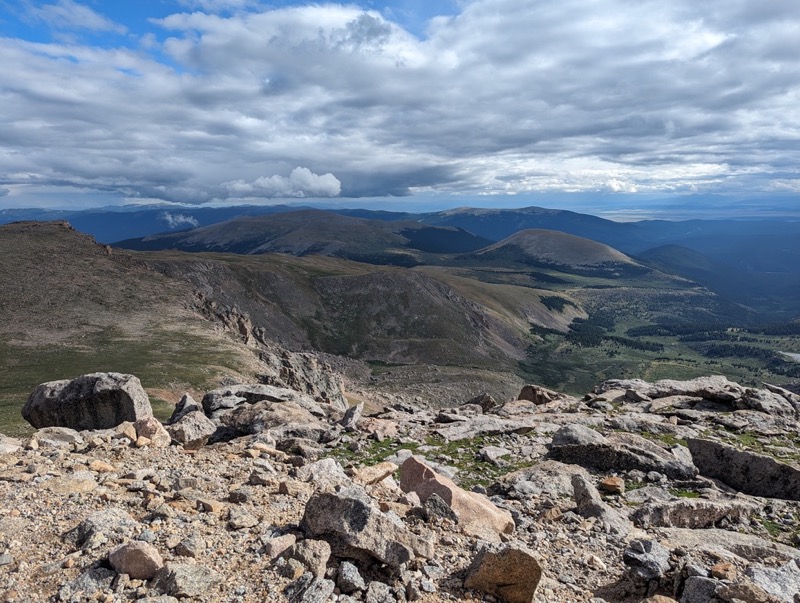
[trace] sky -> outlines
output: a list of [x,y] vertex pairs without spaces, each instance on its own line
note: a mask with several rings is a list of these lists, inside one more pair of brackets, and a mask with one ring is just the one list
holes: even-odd
[[777,198],[800,207],[800,10],[795,0],[367,0],[345,3],[239,0],[0,0],[0,207],[85,207],[132,203],[224,204],[327,200],[342,204],[374,204],[521,206],[533,199],[615,199],[635,213],[654,200],[710,195],[760,199]]

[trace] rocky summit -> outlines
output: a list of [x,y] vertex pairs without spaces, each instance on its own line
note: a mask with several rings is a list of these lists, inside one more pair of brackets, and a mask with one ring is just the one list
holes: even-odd
[[416,601],[770,603],[798,603],[800,589],[800,397],[778,386],[745,387],[718,376],[685,381],[607,380],[579,399],[530,384],[513,400],[496,400],[480,394],[453,408],[426,409],[399,398],[383,406],[347,405],[345,397],[316,395],[302,383],[238,384],[207,392],[199,402],[185,394],[166,425],[154,418],[146,395],[134,376],[99,373],[41,385],[33,392],[22,413],[37,430],[24,440],[0,436],[0,601],[10,603],[105,601],[259,603],[272,600],[302,603]]

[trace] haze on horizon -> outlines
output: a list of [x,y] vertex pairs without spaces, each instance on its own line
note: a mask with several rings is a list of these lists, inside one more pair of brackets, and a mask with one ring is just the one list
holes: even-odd
[[466,0],[367,0],[347,4],[243,0],[145,0],[134,2],[0,0],[0,201],[0,207],[90,207],[130,203],[229,204],[305,201],[418,209],[425,207],[556,205],[616,217],[734,214],[796,215],[800,190],[800,55],[796,52],[800,18],[795,0],[624,1]]

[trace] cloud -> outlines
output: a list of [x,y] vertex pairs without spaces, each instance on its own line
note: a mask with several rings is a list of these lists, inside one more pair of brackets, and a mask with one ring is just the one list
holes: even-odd
[[158,216],[167,223],[169,229],[172,230],[189,227],[192,228],[197,228],[200,224],[196,218],[182,214],[176,213],[164,212]]
[[241,180],[232,181],[224,184],[231,197],[240,198],[292,198],[315,197],[337,197],[341,191],[341,183],[332,173],[318,175],[303,167],[295,167],[288,178],[277,175],[266,177],[260,177],[252,182]]
[[108,31],[122,34],[126,32],[126,28],[101,15],[90,8],[73,0],[59,0],[55,3],[43,5],[39,7],[31,6],[28,10],[28,17],[44,22],[52,28],[58,30],[77,30]]
[[[535,191],[742,192],[792,189],[800,162],[800,55],[794,51],[800,19],[795,0],[768,0],[755,9],[752,2],[582,0],[471,0],[458,14],[431,19],[422,40],[382,14],[349,4],[313,4],[273,9],[237,0],[183,0],[193,12],[179,12],[151,22],[152,30],[138,49],[36,43],[7,37],[0,40],[0,84],[6,95],[0,123],[0,185],[90,188],[131,198],[199,203],[250,198],[406,195],[421,193],[514,195]],[[63,7],[88,8],[68,0],[44,5],[49,23],[69,23]],[[93,13],[85,22],[109,28],[103,17]]]

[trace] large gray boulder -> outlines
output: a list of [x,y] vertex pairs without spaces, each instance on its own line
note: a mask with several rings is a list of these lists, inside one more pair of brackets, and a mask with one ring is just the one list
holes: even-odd
[[688,479],[694,477],[697,471],[694,465],[676,457],[673,453],[638,435],[623,433],[613,433],[606,437],[584,426],[572,424],[564,427],[554,434],[550,447],[549,457],[563,463],[573,464],[605,470],[625,471],[635,469],[647,472],[656,471],[674,479]]
[[217,428],[216,424],[212,421],[200,410],[195,410],[182,415],[174,424],[167,425],[166,429],[172,439],[188,450],[195,450],[200,448],[207,443],[210,437],[216,432]]
[[714,375],[683,381],[665,379],[651,383],[638,379],[621,380],[617,379],[604,382],[595,391],[601,393],[612,390],[624,390],[635,393],[646,399],[656,399],[671,396],[691,396],[713,401],[730,403],[740,398],[745,394],[746,388],[734,382],[729,381],[725,376]]
[[126,421],[134,422],[154,416],[149,399],[136,376],[111,372],[87,374],[72,380],[61,380],[41,384],[31,394],[22,410],[22,417],[36,428],[53,427],[66,427],[80,431],[112,428]]
[[361,552],[390,566],[396,568],[418,557],[433,558],[433,543],[413,534],[403,522],[395,515],[381,512],[363,488],[352,484],[335,492],[323,492],[314,494],[307,503],[301,525],[307,536],[326,538],[336,545],[344,545]]
[[714,478],[739,491],[749,495],[790,500],[800,500],[800,469],[779,462],[767,456],[745,451],[717,442],[701,439],[688,439],[688,445],[694,462],[704,476]]

